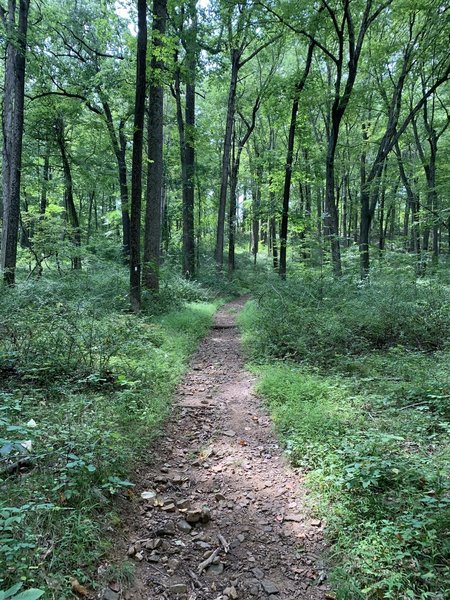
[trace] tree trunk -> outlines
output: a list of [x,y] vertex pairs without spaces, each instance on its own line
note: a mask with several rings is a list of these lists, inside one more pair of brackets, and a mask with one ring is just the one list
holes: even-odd
[[386,188],[385,184],[386,180],[387,166],[387,162],[386,160],[383,172],[381,184],[380,204],[379,217],[379,236],[378,245],[380,258],[382,257],[385,246],[385,235],[384,220],[385,210]]
[[257,174],[256,180],[252,188],[252,246],[253,262],[256,267],[257,257],[259,250],[260,226],[260,213],[261,195],[260,182]]
[[95,197],[95,190],[90,193],[89,198],[88,218],[87,231],[87,241],[86,239],[87,244],[89,244],[92,231],[92,216]]
[[102,98],[102,104],[110,139],[117,162],[119,187],[120,191],[122,224],[122,251],[126,264],[129,260],[130,248],[130,227],[129,204],[129,194],[127,176],[126,153],[126,140],[124,130],[125,123],[122,120],[119,125],[119,131],[117,136],[110,106],[106,99]]
[[223,263],[223,258],[225,227],[226,201],[230,166],[230,159],[235,108],[237,85],[237,81],[240,64],[240,51],[234,48],[231,53],[231,74],[227,106],[227,112],[222,161],[217,226],[216,235],[215,260],[218,267],[222,269]]
[[228,271],[231,275],[235,269],[235,247],[236,229],[237,207],[237,185],[239,165],[239,161],[233,160],[233,165],[231,170],[230,183],[230,195],[229,218],[229,234],[228,257]]
[[159,291],[159,277],[161,238],[162,204],[163,174],[163,104],[164,96],[161,78],[164,65],[160,57],[162,42],[162,37],[165,33],[166,25],[167,0],[154,0],[153,9],[152,42],[152,55],[150,69],[151,77],[149,91],[148,147],[147,199],[145,221],[144,250],[143,284],[146,289],[154,291]]
[[73,180],[71,168],[66,146],[64,122],[62,118],[58,118],[55,123],[56,135],[56,140],[60,150],[63,167],[65,189],[64,192],[64,202],[67,220],[70,230],[70,236],[75,247],[75,254],[72,258],[72,268],[76,270],[81,269],[82,266],[79,254],[79,250],[81,246],[81,232],[79,218],[75,205],[73,190]]
[[291,185],[294,148],[296,125],[299,103],[299,93],[296,93],[292,104],[291,115],[286,158],[282,208],[280,228],[280,237],[279,275],[282,279],[286,279],[287,247],[289,209],[290,191]]
[[6,54],[3,99],[3,156],[2,167],[3,189],[3,217],[0,262],[0,269],[3,273],[4,282],[8,285],[14,285],[15,281],[19,221],[20,213],[20,190],[24,112],[24,96],[27,34],[28,26],[29,0],[19,0],[18,9],[16,0],[9,0],[7,13],[1,8],[1,16],[7,33]]
[[305,85],[309,72],[312,60],[314,49],[314,43],[310,43],[308,49],[304,70],[301,78],[296,85],[292,106],[286,160],[282,210],[280,228],[280,244],[279,267],[279,274],[282,279],[286,279],[287,238],[288,234],[289,204],[292,175],[292,168],[296,126],[300,95]]
[[329,135],[328,146],[326,161],[326,181],[325,204],[324,229],[324,235],[329,241],[331,249],[331,253],[333,272],[335,276],[342,276],[342,270],[339,236],[339,220],[335,194],[335,155],[340,123],[340,119],[335,118]]
[[47,202],[48,186],[50,179],[50,143],[47,143],[46,151],[44,157],[43,175],[39,211],[43,216],[46,212],[47,206]]
[[138,18],[137,53],[134,123],[132,166],[131,208],[130,223],[130,301],[133,311],[138,312],[141,306],[141,255],[140,251],[141,225],[142,167],[143,135],[145,106],[146,84],[147,25],[146,11],[147,5],[146,0],[137,0]]
[[183,234],[182,257],[182,272],[187,279],[195,276],[196,263],[195,258],[195,232],[194,221],[195,199],[195,112],[196,86],[197,50],[197,21],[196,0],[188,0],[188,16],[190,25],[185,39],[187,77],[186,88],[185,122],[184,141],[184,157],[183,198]]
[[232,149],[232,165],[230,175],[230,194],[229,217],[229,233],[228,256],[228,272],[230,276],[235,271],[235,248],[236,228],[237,206],[237,189],[238,175],[240,163],[241,148],[236,149],[235,129],[234,127]]
[[278,249],[277,242],[276,223],[276,219],[273,215],[270,220],[270,229],[272,248],[272,256],[273,266],[274,270],[278,270],[279,265],[278,264]]
[[395,144],[395,151],[399,168],[400,176],[403,186],[405,189],[407,197],[407,205],[409,208],[408,212],[411,214],[411,249],[417,256],[418,263],[421,264],[421,252],[420,235],[419,220],[420,216],[419,209],[419,203],[416,195],[411,185],[404,166],[402,154],[398,142]]

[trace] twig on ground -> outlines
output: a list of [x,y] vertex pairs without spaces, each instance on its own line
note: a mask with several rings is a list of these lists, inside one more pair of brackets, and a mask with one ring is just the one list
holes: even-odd
[[218,538],[223,547],[224,550],[226,554],[228,553],[230,548],[229,545],[225,539],[221,534],[218,534]]
[[221,548],[217,548],[211,555],[198,566],[198,571],[200,575],[209,565],[213,563],[213,562],[220,552]]

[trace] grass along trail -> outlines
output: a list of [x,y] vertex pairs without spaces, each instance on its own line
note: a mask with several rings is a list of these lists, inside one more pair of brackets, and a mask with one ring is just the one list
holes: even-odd
[[[136,502],[130,510],[127,554],[136,561],[137,571],[133,588],[122,591],[123,597],[132,600],[160,600],[168,598],[188,598],[192,600],[227,599],[318,599],[328,597],[321,557],[323,547],[321,522],[308,515],[304,505],[304,495],[299,474],[289,467],[273,433],[271,423],[259,400],[252,392],[254,377],[245,370],[235,317],[246,301],[242,298],[223,306],[216,315],[213,329],[201,344],[179,388],[171,422],[154,449],[149,467],[142,467]],[[117,584],[100,597],[111,599],[120,598]]]

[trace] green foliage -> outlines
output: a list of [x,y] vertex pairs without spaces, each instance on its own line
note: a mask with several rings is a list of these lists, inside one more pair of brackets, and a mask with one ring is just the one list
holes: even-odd
[[198,282],[205,288],[211,290],[211,295],[218,296],[222,298],[230,299],[249,294],[263,285],[271,274],[265,257],[259,259],[255,265],[252,257],[248,253],[241,252],[236,255],[236,270],[231,274],[218,271],[214,260],[208,256],[203,256],[202,267],[197,277]]
[[105,263],[98,270],[20,284],[14,289],[1,289],[2,301],[0,351],[0,367],[2,375],[0,426],[0,586],[6,587],[20,580],[27,585],[45,588],[49,598],[62,599],[71,595],[67,579],[71,576],[88,583],[96,565],[110,545],[104,533],[114,523],[119,524],[111,501],[117,494],[130,499],[133,494],[133,466],[146,458],[150,441],[154,438],[168,412],[173,391],[184,370],[187,359],[201,336],[207,331],[215,305],[210,303],[186,303],[185,298],[195,299],[206,294],[196,284],[182,283],[176,278],[164,281],[172,297],[168,314],[154,298],[151,310],[138,317],[127,313],[126,272]]
[[[290,459],[306,471],[315,510],[323,513],[330,542],[331,581],[340,600],[372,597],[434,599],[449,597],[449,563],[450,484],[447,475],[450,467],[449,352],[446,347],[448,303],[445,286],[434,281],[424,281],[414,286],[398,276],[396,286],[391,279],[372,281],[370,287],[356,288],[349,282],[303,281],[273,288],[271,296],[265,288],[260,303],[248,302],[241,320],[248,350],[255,361],[264,365],[253,367],[260,376],[258,391],[266,401]],[[302,365],[281,360],[270,367],[266,362],[269,354],[302,358]],[[314,306],[318,317],[314,323],[310,316]],[[386,335],[385,343],[379,343],[382,330]]]
[[36,600],[41,597],[44,593],[44,591],[36,589],[29,589],[25,591],[21,592],[19,591],[23,588],[23,583],[19,583],[4,591],[0,591],[0,600],[4,600],[8,599],[15,600]]
[[288,357],[328,364],[347,356],[357,356],[368,352],[400,346],[406,349],[415,349],[428,352],[448,348],[450,336],[450,298],[448,286],[440,284],[437,279],[415,280],[395,275],[391,277],[375,274],[367,284],[358,284],[353,278],[336,280],[310,272],[300,279],[287,283],[281,287],[268,286],[261,289],[258,300],[258,310],[246,316],[260,332],[259,341],[255,339],[254,349],[257,355],[266,353],[280,357]]

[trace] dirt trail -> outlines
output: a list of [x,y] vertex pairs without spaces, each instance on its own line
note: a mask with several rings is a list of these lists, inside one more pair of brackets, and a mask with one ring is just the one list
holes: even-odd
[[[187,598],[191,600],[302,599],[319,599],[328,597],[324,571],[319,558],[323,548],[321,523],[306,514],[300,475],[288,466],[273,434],[270,421],[252,390],[254,379],[244,368],[236,317],[246,299],[239,299],[221,308],[216,315],[214,328],[201,344],[184,379],[179,387],[172,420],[154,450],[154,460],[142,475],[135,515],[130,515],[130,538],[127,543],[128,553],[137,563],[137,577],[133,589],[117,594],[110,588],[103,597],[136,600]],[[146,491],[149,499],[142,499],[141,494]]]

